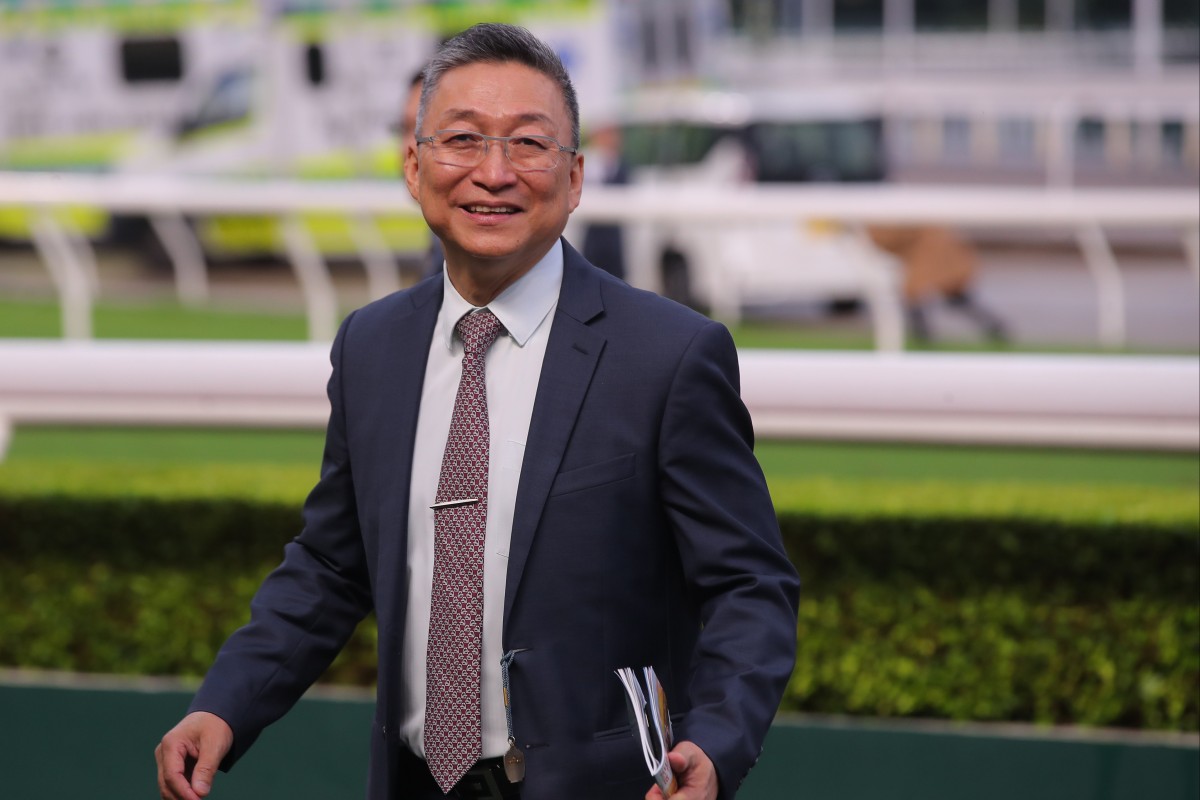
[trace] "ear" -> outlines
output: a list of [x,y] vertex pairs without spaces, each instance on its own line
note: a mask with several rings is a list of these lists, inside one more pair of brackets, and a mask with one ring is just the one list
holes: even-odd
[[403,154],[403,170],[406,183],[411,196],[419,203],[420,202],[419,191],[420,184],[418,150],[417,144],[409,136],[410,140],[405,146]]
[[581,154],[573,154],[571,166],[569,173],[569,189],[568,196],[569,212],[573,212],[578,206],[580,202],[583,187],[584,165],[584,156]]

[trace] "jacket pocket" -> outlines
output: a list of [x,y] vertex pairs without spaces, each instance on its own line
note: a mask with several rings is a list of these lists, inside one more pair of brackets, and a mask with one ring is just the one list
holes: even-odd
[[627,737],[632,737],[635,735],[630,724],[626,724],[621,726],[600,731],[596,733],[593,737],[595,741],[602,741],[610,739],[621,739]]
[[632,476],[635,472],[636,459],[633,452],[605,461],[566,471],[559,474],[551,488],[550,495],[555,496],[592,488],[621,480]]

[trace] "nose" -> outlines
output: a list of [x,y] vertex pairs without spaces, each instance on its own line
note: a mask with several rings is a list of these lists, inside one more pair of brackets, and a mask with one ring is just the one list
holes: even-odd
[[507,185],[515,181],[517,174],[506,152],[506,141],[488,140],[484,158],[474,169],[473,176],[479,184],[491,188]]

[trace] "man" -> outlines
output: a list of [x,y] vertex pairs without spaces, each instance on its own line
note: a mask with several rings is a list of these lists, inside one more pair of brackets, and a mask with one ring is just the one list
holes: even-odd
[[409,149],[415,147],[415,140],[417,133],[417,119],[420,108],[420,100],[424,82],[424,68],[416,72],[410,77],[408,90],[401,112],[401,117],[394,130],[398,137],[399,152],[402,170]]
[[[421,95],[424,83],[424,70],[416,72],[411,78],[400,120],[396,127],[399,142],[401,171],[409,151],[416,149],[417,116],[419,112]],[[426,277],[440,273],[443,267],[444,256],[440,242],[437,237],[431,235],[429,247],[420,265],[420,276]]]
[[379,674],[368,789],[369,800],[460,798],[623,800],[657,797],[630,729],[616,667],[653,665],[669,694],[677,744],[671,754],[683,800],[731,798],[753,764],[794,663],[797,578],[783,551],[765,482],[752,452],[750,420],[739,398],[736,352],[725,328],[655,295],[632,289],[585,261],[559,237],[580,198],[583,174],[574,88],[554,52],[521,28],[488,23],[448,40],[427,68],[416,139],[406,158],[406,183],[446,250],[446,273],[356,311],[345,320],[332,348],[331,413],[320,480],[305,504],[305,527],[253,600],[251,621],[226,642],[184,719],[156,749],[162,797],[196,799],[208,795],[215,767],[229,768],[327,667],[363,616],[374,609],[379,625]]
[[[630,181],[629,167],[622,154],[621,130],[616,123],[600,124],[590,135],[589,160],[592,164],[588,173],[596,176],[597,182],[606,185],[627,185]],[[593,223],[584,230],[581,252],[587,260],[618,278],[626,279],[623,230],[619,224],[605,223]]]

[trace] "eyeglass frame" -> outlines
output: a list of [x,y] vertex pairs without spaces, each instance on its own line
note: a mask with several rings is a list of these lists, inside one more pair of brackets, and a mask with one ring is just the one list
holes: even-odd
[[437,162],[442,165],[466,169],[476,167],[486,159],[490,149],[490,141],[498,141],[503,143],[502,151],[506,159],[513,168],[520,172],[546,172],[555,170],[560,162],[546,168],[534,169],[518,167],[511,157],[508,144],[515,139],[526,139],[531,138],[549,140],[557,147],[557,153],[567,152],[575,156],[580,148],[564,146],[554,137],[542,134],[525,134],[509,136],[493,136],[474,131],[462,129],[438,129],[428,136],[414,136],[417,145],[426,144],[436,145],[436,139],[439,134],[451,133],[458,134],[467,134],[481,139],[483,144],[482,156],[474,165],[460,165]]

